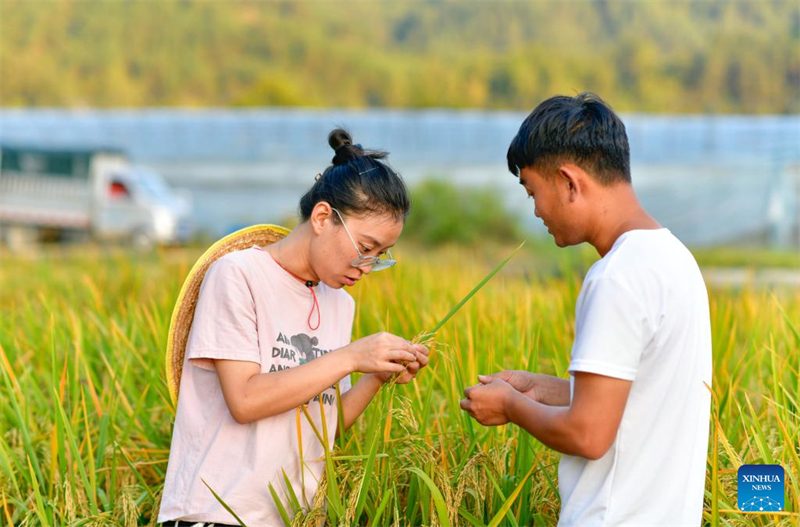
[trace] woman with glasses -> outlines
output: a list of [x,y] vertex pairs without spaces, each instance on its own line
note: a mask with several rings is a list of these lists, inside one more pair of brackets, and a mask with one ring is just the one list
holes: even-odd
[[[207,487],[211,487],[248,526],[277,526],[283,523],[268,489],[270,482],[283,499],[287,479],[303,505],[311,505],[324,469],[324,447],[319,438],[327,438],[330,447],[341,423],[345,429],[351,426],[385,382],[397,374],[397,383],[409,383],[428,362],[426,348],[389,333],[375,334],[350,342],[355,309],[352,297],[343,290],[369,274],[395,265],[390,250],[401,233],[411,202],[401,177],[382,161],[387,153],[361,149],[344,130],[335,129],[327,140],[335,152],[332,162],[300,201],[301,223],[285,237],[271,245],[232,252],[214,261],[204,277],[188,341],[170,455],[159,518],[166,525],[231,524],[236,522]],[[351,387],[350,373],[364,373]]]

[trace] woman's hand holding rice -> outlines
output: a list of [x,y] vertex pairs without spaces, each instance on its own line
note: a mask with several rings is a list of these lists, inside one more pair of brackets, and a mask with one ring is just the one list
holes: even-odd
[[340,350],[346,354],[350,363],[351,372],[374,373],[380,373],[384,372],[390,374],[405,372],[406,368],[401,362],[409,363],[416,361],[417,357],[411,344],[402,338],[387,332],[383,332],[364,337],[355,341]]
[[[405,384],[413,380],[422,368],[428,365],[429,361],[428,356],[429,352],[428,348],[421,344],[412,344],[412,348],[416,358],[412,361],[405,364],[405,371],[399,373],[396,382],[398,384]],[[378,372],[375,376],[384,383],[389,381],[395,373],[391,372]]]

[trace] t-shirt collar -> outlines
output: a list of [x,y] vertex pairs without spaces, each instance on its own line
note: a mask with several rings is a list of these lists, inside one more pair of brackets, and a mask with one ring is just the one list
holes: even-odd
[[265,259],[270,269],[269,270],[270,274],[275,276],[288,287],[297,292],[307,296],[311,295],[309,288],[302,282],[291,276],[286,270],[282,268],[269,252],[262,247],[257,245],[253,245],[252,248],[257,250],[265,255]]

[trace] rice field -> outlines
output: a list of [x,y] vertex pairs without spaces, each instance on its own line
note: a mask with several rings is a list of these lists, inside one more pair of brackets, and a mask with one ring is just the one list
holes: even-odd
[[[174,411],[165,382],[163,359],[170,314],[182,281],[200,250],[167,251],[147,256],[93,249],[47,252],[34,257],[0,256],[0,517],[6,525],[154,525],[168,457]],[[340,437],[326,459],[326,479],[310,508],[302,508],[289,488],[272,488],[294,525],[457,525],[556,525],[558,515],[557,468],[559,456],[513,426],[482,428],[457,408],[464,387],[475,383],[477,375],[511,367],[565,376],[573,333],[574,308],[583,273],[594,258],[590,251],[566,251],[557,260],[543,259],[529,245],[441,329],[429,368],[411,385],[385,387],[354,428]],[[796,288],[747,288],[710,290],[714,353],[713,412],[703,524],[740,526],[797,525],[800,519],[800,292]],[[407,249],[396,254],[401,264],[386,273],[375,274],[350,291],[357,300],[356,337],[385,330],[410,338],[432,327],[513,248],[484,251],[461,249]],[[747,463],[779,463],[787,470],[785,513],[736,513],[736,469]]]

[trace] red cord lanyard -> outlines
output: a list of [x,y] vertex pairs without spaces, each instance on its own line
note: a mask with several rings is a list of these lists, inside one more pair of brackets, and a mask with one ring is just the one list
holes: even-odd
[[[319,327],[321,323],[321,312],[319,306],[318,300],[315,293],[314,286],[314,282],[303,279],[284,267],[281,263],[276,261],[277,264],[289,274],[309,288],[313,298],[311,311],[307,321],[309,327],[312,331],[316,331]],[[317,312],[317,323],[315,327],[310,323],[315,309]]]

